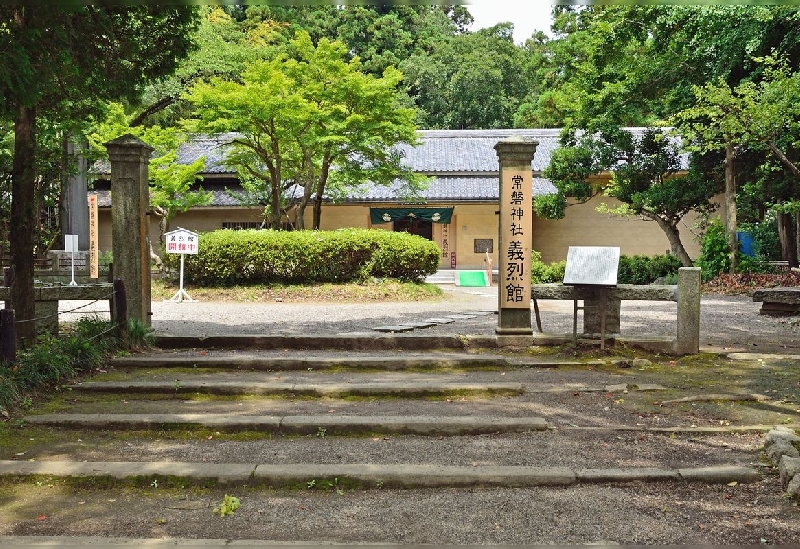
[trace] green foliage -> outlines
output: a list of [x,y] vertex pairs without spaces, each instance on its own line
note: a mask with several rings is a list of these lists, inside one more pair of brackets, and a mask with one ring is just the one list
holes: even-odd
[[618,273],[618,284],[630,284],[643,285],[650,284],[661,278],[668,279],[674,279],[677,275],[678,270],[682,265],[680,259],[674,255],[664,254],[666,255],[646,256],[638,255],[630,256],[622,255],[620,259]]
[[[683,169],[679,142],[670,135],[666,129],[653,127],[640,130],[630,130],[596,121],[588,131],[578,132],[566,128],[562,131],[560,147],[552,153],[551,162],[542,175],[552,180],[559,194],[536,200],[534,206],[538,214],[558,218],[563,217],[567,196],[583,202],[602,192],[624,203],[614,212],[641,216],[656,221],[671,243],[672,252],[679,257],[685,266],[690,266],[692,262],[681,241],[678,226],[683,217],[692,211],[703,213],[713,210],[714,206],[711,200],[716,191],[716,183],[693,163],[686,175],[680,174]],[[611,182],[603,188],[598,183],[590,184],[590,177],[599,175],[604,172],[611,172]],[[609,211],[603,203],[600,208]]]
[[[302,31],[272,60],[258,60],[246,65],[237,80],[217,78],[195,84],[185,97],[194,107],[194,119],[186,122],[190,130],[210,133],[231,132],[226,163],[247,179],[261,185],[261,192],[249,192],[266,198],[269,226],[275,230],[281,227],[285,191],[294,183],[304,188],[298,207],[298,228],[304,228],[302,212],[313,196],[327,196],[327,183],[349,187],[370,181],[385,185],[401,182],[412,196],[422,183],[422,177],[403,166],[395,145],[416,143],[415,111],[401,105],[401,96],[397,89],[403,74],[389,66],[380,78],[363,73],[359,58],[349,58],[346,44],[322,38],[315,46],[308,33]],[[313,227],[319,229],[319,209],[315,207]]]
[[701,267],[702,277],[704,281],[710,280],[719,274],[730,270],[730,260],[726,230],[721,220],[715,219],[708,224],[701,242],[701,254],[697,261],[697,266]]
[[214,507],[213,513],[217,514],[222,517],[233,515],[236,510],[240,507],[241,503],[239,498],[225,494],[224,498],[220,504]]
[[223,230],[202,234],[199,254],[185,258],[185,277],[188,282],[210,286],[245,284],[344,282],[362,279],[369,276],[397,278],[403,280],[418,280],[429,274],[433,274],[438,269],[440,250],[435,243],[414,235],[377,230],[344,229],[335,231],[304,231],[286,232],[270,230],[249,230],[245,231]]
[[152,347],[155,343],[154,329],[149,327],[139,320],[132,318],[128,320],[128,344],[131,349],[136,349],[138,350]]
[[114,336],[115,328],[111,323],[94,316],[89,316],[78,321],[68,333],[57,337],[47,334],[39,336],[35,344],[19,352],[15,364],[0,363],[0,409],[4,409],[23,402],[30,394],[44,387],[57,385],[81,372],[90,371],[100,366],[102,361],[120,348],[120,341]]
[[[629,256],[621,255],[618,272],[618,283],[643,285],[650,284],[661,278],[670,279],[675,278],[681,265],[680,259],[673,255],[641,256],[642,255]],[[531,268],[531,280],[533,284],[559,283],[563,282],[566,265],[566,261],[555,262],[548,265],[541,261],[541,253],[534,250]]]
[[566,265],[566,261],[555,262],[548,265],[541,261],[541,253],[535,250],[532,251],[531,274],[531,280],[532,284],[560,283],[563,281]]
[[753,236],[754,246],[754,251],[757,256],[767,261],[776,261],[781,259],[781,247],[778,233],[776,216],[774,212],[768,212],[763,221],[749,224],[740,224],[740,229],[748,232]]

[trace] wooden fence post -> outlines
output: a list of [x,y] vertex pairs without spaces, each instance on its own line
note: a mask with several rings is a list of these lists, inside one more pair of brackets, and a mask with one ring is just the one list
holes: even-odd
[[8,364],[14,364],[16,361],[16,341],[15,318],[14,310],[10,308],[0,309],[0,359]]
[[128,325],[127,304],[124,281],[118,278],[113,281],[114,313],[113,319],[117,327],[119,336],[122,340],[123,344],[127,346],[128,340]]

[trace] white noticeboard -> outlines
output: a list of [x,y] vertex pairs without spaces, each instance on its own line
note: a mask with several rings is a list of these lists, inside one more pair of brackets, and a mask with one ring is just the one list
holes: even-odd
[[75,274],[74,255],[77,250],[78,252],[79,244],[79,235],[65,234],[64,236],[65,248],[65,252],[70,252],[71,256],[71,281],[69,285],[73,286],[77,285],[75,278]]
[[195,302],[184,290],[183,286],[184,262],[186,254],[197,254],[199,247],[199,234],[180,228],[179,229],[165,233],[166,253],[181,254],[180,267],[179,290],[169,301],[178,302],[188,301]]

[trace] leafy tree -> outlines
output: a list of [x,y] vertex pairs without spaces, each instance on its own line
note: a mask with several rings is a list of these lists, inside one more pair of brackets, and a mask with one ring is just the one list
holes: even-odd
[[[14,147],[12,173],[12,198],[9,240],[14,268],[11,293],[18,320],[34,319],[33,261],[36,220],[37,139],[43,130],[36,123],[45,117],[64,131],[72,129],[103,100],[115,98],[135,99],[143,84],[173,71],[178,61],[192,46],[188,35],[195,25],[195,9],[170,6],[134,6],[119,8],[88,5],[74,6],[33,6],[11,5],[0,7],[0,48],[4,53],[4,61],[0,71],[0,116],[14,123]],[[35,328],[33,322],[20,322],[17,331],[22,346],[34,342]]]
[[329,179],[336,184],[350,186],[370,180],[380,184],[390,184],[396,177],[406,181],[410,193],[420,184],[419,177],[402,167],[396,145],[415,142],[414,111],[399,106],[396,87],[402,75],[394,68],[387,69],[381,79],[361,73],[358,58],[345,61],[346,49],[344,44],[323,39],[314,47],[308,34],[301,30],[283,54],[270,61],[258,61],[248,65],[241,77],[241,83],[216,78],[196,85],[187,97],[195,106],[197,118],[187,123],[195,132],[237,132],[231,139],[228,163],[236,168],[246,181],[263,181],[269,194],[267,210],[272,228],[280,228],[284,207],[284,194],[291,184],[297,184],[304,188],[298,211],[298,226],[302,229],[304,208],[315,194],[313,228],[319,228],[322,201]]
[[737,247],[735,230],[736,188],[732,166],[738,154],[745,148],[765,150],[773,159],[762,164],[761,171],[772,184],[762,199],[772,202],[779,214],[778,223],[780,230],[783,257],[793,266],[797,266],[797,240],[794,217],[798,214],[797,200],[800,193],[800,164],[798,160],[800,140],[800,106],[800,73],[791,71],[786,61],[771,56],[757,60],[764,64],[763,78],[757,81],[749,80],[733,87],[721,80],[693,88],[698,102],[678,115],[683,124],[683,131],[692,138],[697,148],[708,150],[725,148],[726,157],[726,185],[727,206],[735,212],[728,219],[728,241],[734,270]]
[[181,98],[195,82],[215,76],[234,80],[239,77],[245,65],[257,59],[269,59],[288,41],[281,33],[286,25],[270,19],[246,25],[237,21],[220,7],[203,7],[198,28],[192,36],[197,47],[181,61],[173,74],[148,84],[144,89],[140,102],[128,106],[131,127],[157,125],[165,127],[177,125],[180,119],[189,116],[192,107]]
[[[159,242],[164,246],[164,235],[169,229],[169,222],[178,212],[184,212],[193,207],[211,204],[212,194],[194,186],[205,166],[205,158],[201,157],[190,164],[178,164],[177,152],[181,144],[186,142],[186,136],[175,127],[163,128],[157,125],[147,126],[130,126],[130,116],[125,113],[123,105],[116,103],[109,103],[105,119],[94,127],[88,137],[93,159],[107,158],[105,143],[122,135],[133,134],[154,148],[154,154],[149,163],[150,187],[150,209],[160,220]],[[161,265],[161,259],[154,253],[151,246],[151,257]]]
[[508,128],[513,125],[516,111],[528,91],[529,79],[526,74],[524,53],[513,41],[513,24],[501,23],[491,28],[468,34],[458,35],[436,45],[431,53],[416,54],[401,64],[409,94],[421,111],[420,125],[427,128],[458,129]]
[[437,44],[457,34],[464,34],[473,20],[466,7],[458,5],[414,5],[385,4],[369,6],[354,5],[346,6],[252,6],[247,8],[245,26],[271,20],[288,23],[287,38],[302,30],[308,32],[314,45],[324,38],[345,43],[350,56],[361,59],[363,71],[377,77],[381,77],[386,68],[398,65],[412,56],[432,51]]
[[[672,251],[685,267],[693,264],[681,240],[678,226],[682,218],[691,211],[705,213],[714,209],[711,200],[716,191],[716,184],[695,165],[684,176],[679,173],[683,171],[680,146],[663,128],[648,128],[639,134],[620,128],[606,127],[595,133],[578,135],[567,130],[562,135],[562,147],[554,151],[551,162],[543,174],[559,188],[559,195],[536,198],[535,209],[538,215],[553,218],[563,217],[567,196],[584,201],[601,192],[622,202],[622,207],[610,209],[603,204],[598,210],[608,213],[640,216],[656,222],[666,235]],[[612,175],[611,183],[603,188],[597,182],[591,183],[591,177],[610,171]]]

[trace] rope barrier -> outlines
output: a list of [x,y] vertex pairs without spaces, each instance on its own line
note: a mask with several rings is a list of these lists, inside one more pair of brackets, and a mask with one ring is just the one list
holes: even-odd
[[[16,324],[20,324],[53,318],[65,314],[69,314],[102,301],[106,301],[112,299],[116,292],[112,291],[111,293],[104,297],[99,298],[87,303],[66,311],[61,311],[54,314],[23,320],[16,320]],[[94,311],[97,312],[111,312],[109,311]],[[58,301],[69,301],[67,299]]]

